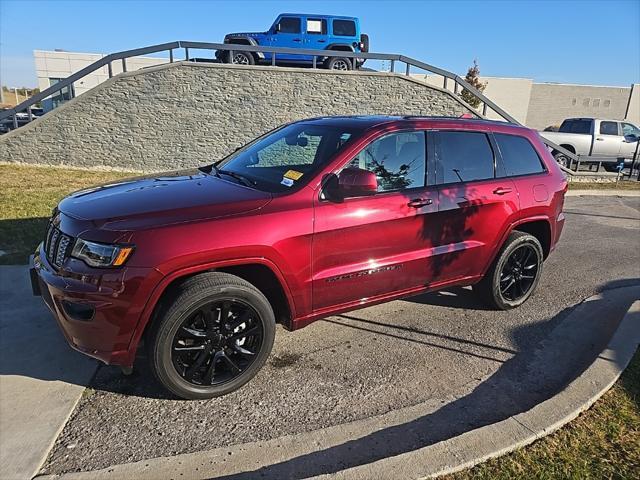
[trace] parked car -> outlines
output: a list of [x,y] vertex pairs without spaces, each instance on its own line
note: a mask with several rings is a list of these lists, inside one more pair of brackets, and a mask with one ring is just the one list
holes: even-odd
[[[248,32],[227,34],[224,39],[224,43],[229,44],[294,48],[299,49],[328,50],[350,52],[369,52],[369,39],[367,35],[360,32],[360,23],[358,18],[352,17],[304,14],[290,14],[286,13],[278,16],[272,26],[266,32]],[[216,58],[223,62],[250,65],[262,63],[271,63],[273,53],[265,52],[250,52],[239,49],[233,51],[233,58],[229,57],[229,51],[216,51]],[[348,70],[353,68],[352,59],[345,57],[322,57],[317,59],[318,63],[329,69]],[[290,54],[276,54],[276,63],[281,64],[312,64],[313,57],[308,55]],[[365,60],[358,59],[356,66],[361,66]]]
[[[563,121],[557,133],[546,131],[540,133],[543,137],[566,149],[575,154],[604,160],[603,167],[609,171],[615,171],[619,163],[623,161],[625,166],[631,166],[638,142],[640,138],[640,128],[626,121],[596,119],[592,118],[571,118]],[[553,156],[563,166],[568,166],[570,160],[563,152],[553,150]]]
[[53,213],[45,239],[30,260],[33,292],[43,297],[72,347],[86,354],[130,371],[143,338],[152,370],[163,385],[180,398],[199,399],[222,395],[240,388],[258,372],[271,351],[277,322],[292,331],[327,316],[441,288],[470,285],[491,306],[502,311],[517,307],[530,298],[540,279],[544,261],[559,241],[564,222],[563,201],[568,182],[536,132],[519,126],[480,120],[373,116],[320,118],[291,123],[266,134],[217,163],[196,169],[120,181],[74,193],[61,201]]

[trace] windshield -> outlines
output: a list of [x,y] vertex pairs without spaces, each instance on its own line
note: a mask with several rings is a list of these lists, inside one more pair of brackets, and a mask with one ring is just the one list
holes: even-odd
[[295,123],[276,130],[241,149],[216,165],[217,173],[221,175],[228,175],[237,179],[243,179],[245,184],[250,184],[256,188],[275,193],[285,192],[297,186],[303,185],[339,151],[353,136],[355,130],[338,126]]

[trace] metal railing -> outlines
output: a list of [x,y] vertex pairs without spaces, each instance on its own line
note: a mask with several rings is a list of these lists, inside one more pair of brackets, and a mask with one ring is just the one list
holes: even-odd
[[[170,64],[176,61],[174,51],[180,49],[184,49],[184,60],[190,61],[190,50],[208,50],[229,52],[227,58],[234,59],[234,52],[240,51],[271,54],[271,65],[276,65],[278,55],[299,55],[312,57],[312,67],[317,68],[319,59],[338,57],[350,59],[355,70],[359,60],[382,60],[390,62],[390,73],[396,73],[396,64],[404,64],[404,75],[410,75],[412,67],[443,77],[443,88],[449,90],[449,81],[453,83],[453,94],[459,94],[464,89],[479,100],[482,107],[481,117],[485,118],[490,109],[505,121],[513,124],[522,125],[521,123],[459,76],[448,71],[403,55],[395,54],[354,52],[334,50],[319,50],[247,45],[184,41],[178,41],[109,54],[12,108],[0,113],[0,121],[12,116],[14,128],[18,128],[18,114],[26,111],[30,122],[34,118],[31,111],[32,106],[68,87],[68,91],[74,96],[73,84],[77,81],[97,70],[107,65],[109,79],[113,76],[113,62],[122,61],[122,72],[127,72],[127,58],[162,52],[168,52]],[[577,162],[578,156],[554,143],[542,138],[543,142],[549,147],[566,155]]]

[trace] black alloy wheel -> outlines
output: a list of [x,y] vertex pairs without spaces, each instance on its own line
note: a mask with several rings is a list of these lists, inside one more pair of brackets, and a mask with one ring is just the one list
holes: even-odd
[[531,245],[525,244],[515,249],[507,259],[503,266],[500,276],[500,291],[503,297],[509,301],[517,301],[528,294],[537,277],[539,264],[537,251]]
[[234,379],[249,367],[261,349],[263,341],[263,329],[257,313],[250,305],[238,300],[221,300],[207,303],[198,308],[186,319],[175,333],[172,344],[172,362],[178,374],[188,382],[200,386],[219,385]]

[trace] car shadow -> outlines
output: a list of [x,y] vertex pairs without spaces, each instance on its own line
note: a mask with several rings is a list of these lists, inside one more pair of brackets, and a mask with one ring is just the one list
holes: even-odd
[[[475,387],[470,393],[443,406],[434,412],[404,423],[380,429],[356,439],[250,471],[217,477],[227,479],[299,479],[328,474],[410,452],[454,437],[474,429],[501,421],[530,409],[561,391],[581,374],[600,355],[619,323],[611,318],[621,319],[634,300],[620,301],[618,287],[640,284],[639,278],[617,282],[610,282],[601,288],[600,298],[564,310],[548,320],[517,328],[511,333],[515,347],[513,356],[502,362],[494,373]],[[567,320],[568,314],[579,308],[587,312],[601,304],[616,309],[616,314],[605,318],[586,315],[573,315]],[[533,348],[521,349],[516,347],[528,344],[527,340],[540,334],[540,330],[553,331]],[[578,336],[580,349],[568,348],[568,341],[576,342]]]
[[453,287],[442,290],[414,296],[400,300],[402,301],[420,304],[453,308],[475,310],[491,310],[473,291],[470,287]]

